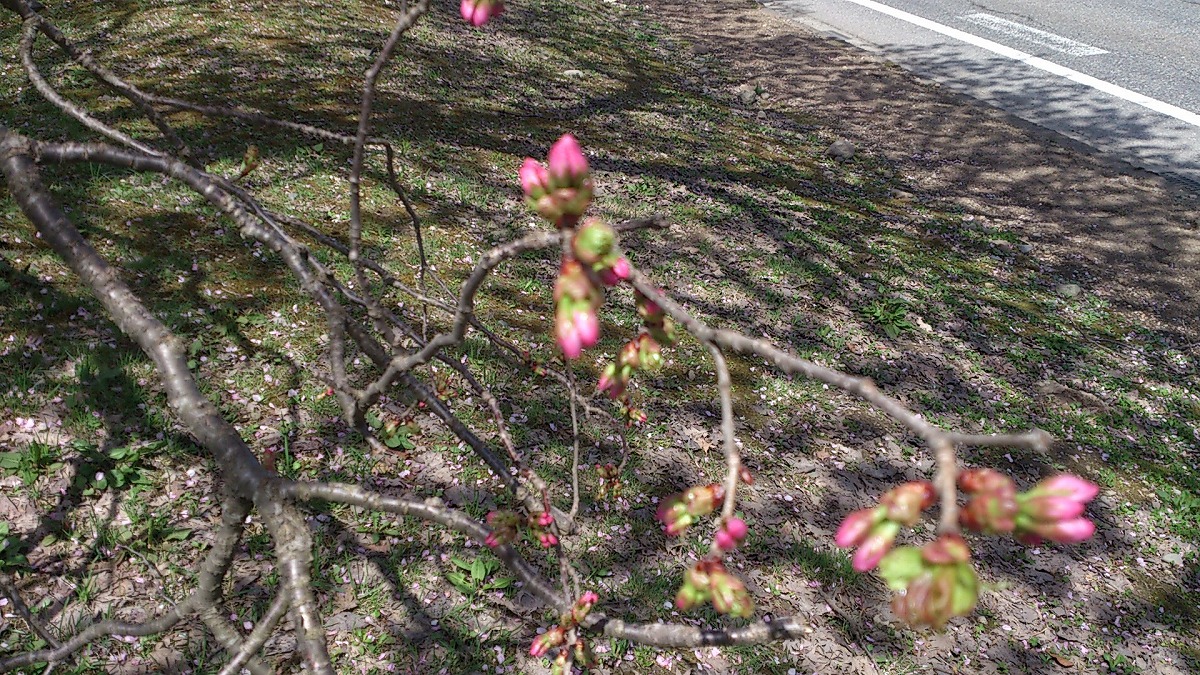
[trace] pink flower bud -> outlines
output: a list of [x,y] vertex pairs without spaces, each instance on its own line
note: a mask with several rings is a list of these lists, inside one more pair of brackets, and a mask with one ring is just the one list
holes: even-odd
[[856,552],[852,560],[852,567],[859,572],[866,572],[876,567],[881,559],[891,548],[900,529],[900,525],[892,521],[884,521],[875,526]]
[[920,516],[920,512],[932,505],[936,498],[936,494],[933,485],[928,481],[912,481],[901,485],[886,492],[880,499],[880,504],[887,508],[887,519],[909,526],[915,525]]
[[535,200],[539,199],[549,191],[549,179],[547,170],[541,163],[531,158],[526,158],[518,172],[523,191],[529,197]]
[[967,562],[970,558],[970,550],[966,542],[961,536],[954,534],[942,534],[938,538],[921,549],[921,556],[925,562],[936,565],[946,565]]
[[1091,537],[1095,531],[1095,524],[1082,517],[1086,503],[1095,497],[1099,489],[1095,484],[1078,477],[1064,474],[1041,481],[1029,491],[1017,496],[1019,511],[1016,521],[1015,533],[1019,541],[1033,546],[1046,539],[1060,543],[1078,543]]
[[1082,503],[1065,497],[1051,496],[1045,496],[1032,498],[1024,504],[1024,510],[1037,521],[1059,521],[1077,518],[1083,514],[1086,506]]
[[590,266],[598,265],[610,256],[616,243],[616,234],[612,227],[597,218],[588,218],[578,229],[572,243],[572,247],[575,257],[583,263]]
[[539,543],[545,548],[550,548],[558,544],[558,539],[553,533],[545,532],[539,535]]
[[881,520],[882,512],[877,508],[869,508],[856,511],[847,516],[840,525],[835,537],[835,544],[842,548],[850,548],[859,546],[864,542],[873,527]]
[[588,172],[588,164],[576,139],[570,134],[564,134],[550,149],[548,155],[548,174],[557,185],[578,186],[586,176]]
[[1084,518],[1075,519],[1050,523],[1041,523],[1034,525],[1032,529],[1033,533],[1048,540],[1066,544],[1079,543],[1092,537],[1095,531],[1095,526],[1093,522]]
[[547,511],[542,511],[538,516],[536,521],[538,525],[543,528],[549,527],[554,521],[553,516]]
[[1044,480],[1038,483],[1030,493],[1051,494],[1082,503],[1086,503],[1095,498],[1099,491],[1099,486],[1079,477],[1067,474],[1062,474]]
[[564,355],[568,359],[576,359],[580,357],[582,353],[582,343],[574,324],[568,321],[556,321],[556,339],[558,344]]
[[563,210],[558,200],[551,194],[546,194],[534,199],[532,198],[526,202],[531,205],[534,210],[546,220],[557,223],[563,216]]
[[613,264],[611,269],[616,277],[622,280],[628,280],[633,272],[627,259],[623,257],[619,257]]
[[495,533],[489,533],[485,539],[485,545],[491,548],[495,548],[502,544],[497,538]]
[[739,518],[731,517],[725,521],[721,529],[716,533],[715,540],[718,549],[725,551],[729,551],[734,549],[744,541],[748,533],[748,528],[745,522]]
[[533,642],[529,652],[531,656],[536,658],[545,655],[548,651],[565,643],[565,632],[561,627],[556,625],[545,633],[536,637]]
[[661,307],[647,296],[643,295],[640,291],[635,291],[635,299],[638,313],[646,324],[660,324],[665,315]]
[[499,0],[462,0],[460,7],[460,13],[463,19],[475,27],[480,27],[492,18],[501,14],[503,10],[503,3]]
[[576,310],[573,315],[574,324],[582,347],[590,347],[596,344],[598,340],[600,331],[598,319],[595,311],[587,310]]

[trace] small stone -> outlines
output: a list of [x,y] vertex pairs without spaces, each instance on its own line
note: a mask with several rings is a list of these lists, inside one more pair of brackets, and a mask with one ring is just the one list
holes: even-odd
[[1055,293],[1064,298],[1072,299],[1079,296],[1082,291],[1080,285],[1072,283],[1067,283],[1063,284],[1060,284],[1055,287]]
[[738,93],[738,97],[742,104],[749,105],[753,103],[757,97],[757,95],[752,87],[744,87]]
[[840,161],[846,161],[854,157],[856,149],[853,143],[845,139],[838,139],[831,144],[827,150],[828,155]]
[[796,472],[803,474],[808,474],[816,472],[821,467],[818,463],[809,459],[800,459],[793,466]]
[[569,69],[561,72],[561,75],[569,79],[580,79],[584,77],[583,71],[576,69]]
[[1184,557],[1182,554],[1173,552],[1163,555],[1162,560],[1168,564],[1177,565],[1182,565],[1184,562]]
[[1033,245],[1026,243],[1021,243],[1017,245],[1017,249],[1022,253],[1026,254],[1030,253],[1033,249]]

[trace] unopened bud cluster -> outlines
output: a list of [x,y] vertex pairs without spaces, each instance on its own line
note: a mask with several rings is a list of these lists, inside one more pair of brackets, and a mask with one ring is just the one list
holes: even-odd
[[706,558],[696,563],[685,573],[683,583],[676,595],[675,604],[678,609],[687,611],[710,601],[717,612],[736,617],[748,618],[753,615],[754,604],[743,582],[727,571],[720,559]]
[[959,517],[963,527],[988,534],[1011,534],[1019,541],[1028,545],[1037,545],[1047,540],[1059,543],[1079,543],[1091,537],[1096,529],[1094,523],[1083,517],[1085,505],[1099,493],[1097,485],[1078,477],[1064,474],[1042,480],[1029,491],[1018,493],[1012,480],[992,469],[973,469],[962,472],[958,485],[971,497]]
[[[748,527],[742,519],[733,516],[723,519],[713,541],[714,553],[693,565],[685,574],[683,583],[676,596],[676,607],[685,611],[710,601],[718,612],[740,617],[749,617],[753,611],[753,603],[743,583],[736,577],[728,573],[721,561],[721,555],[738,547],[747,537]],[[701,486],[694,486],[663,501],[658,508],[656,516],[663,525],[668,536],[680,535],[701,518],[722,507],[726,493],[722,485],[714,483]]]
[[663,525],[668,536],[676,536],[684,532],[702,517],[711,513],[722,506],[724,499],[724,489],[718,482],[706,485],[692,487],[682,493],[675,494],[662,501],[657,510],[656,517]]
[[937,539],[921,548],[910,546],[899,547],[887,554],[879,563],[879,574],[897,594],[893,597],[892,608],[897,616],[911,625],[924,625],[940,630],[952,617],[965,615],[973,611],[978,599],[979,581],[976,572],[970,564],[970,549],[960,535],[944,534]]
[[485,539],[485,544],[492,548],[511,543],[517,539],[523,531],[527,532],[545,548],[549,548],[558,544],[557,536],[551,531],[554,523],[554,518],[548,511],[532,514],[525,518],[512,511],[492,511],[487,514],[486,521],[492,530]]
[[596,469],[599,480],[599,484],[596,495],[596,500],[603,500],[611,495],[614,499],[620,496],[622,485],[620,478],[620,472],[618,467],[611,463],[603,465],[597,464]]
[[567,133],[550,148],[545,166],[531,158],[526,158],[518,173],[527,202],[537,213],[560,229],[573,231],[570,249],[563,257],[554,290],[555,312],[554,330],[557,343],[567,359],[579,359],[583,350],[596,344],[600,336],[599,310],[604,301],[603,287],[617,284],[629,278],[632,269],[618,248],[615,229],[597,218],[591,218],[579,224],[592,199],[593,189],[588,163],[576,139]]
[[[590,590],[583,593],[569,609],[560,616],[559,623],[534,639],[529,652],[532,657],[540,657],[552,650],[566,644],[568,633],[580,625],[598,600],[598,595]],[[551,669],[552,673],[564,673],[572,655],[575,664],[585,668],[597,666],[597,658],[584,640],[578,638],[572,646],[572,652],[564,648],[557,656]]]
[[932,505],[935,500],[935,493],[932,483],[925,481],[916,481],[903,484],[885,493],[877,506],[852,513],[842,523],[835,536],[836,545],[843,548],[857,548],[852,564],[856,571],[865,572],[875,568],[884,555],[890,550],[902,527],[910,527],[917,522],[922,511]]
[[[931,482],[908,482],[885,493],[877,506],[855,511],[843,520],[834,538],[840,548],[857,548],[851,564],[861,573],[879,566],[879,573],[896,593],[892,607],[897,616],[912,624],[942,628],[952,617],[965,615],[974,609],[978,598],[979,580],[970,562],[970,548],[958,533],[945,533],[922,548],[903,546],[891,550],[901,529],[915,525],[923,511],[935,502],[935,492]],[[966,529],[989,535],[1011,534],[1019,541],[1033,546],[1047,540],[1062,543],[1076,543],[1088,539],[1095,532],[1095,524],[1083,517],[1086,504],[1098,494],[1098,486],[1074,475],[1059,475],[1041,481],[1027,492],[1019,493],[1012,479],[993,469],[970,469],[959,473],[959,486],[969,498],[959,513],[959,523]]]

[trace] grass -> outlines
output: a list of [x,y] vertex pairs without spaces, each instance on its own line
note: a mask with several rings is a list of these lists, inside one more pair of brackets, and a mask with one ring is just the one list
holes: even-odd
[[[1064,440],[1050,455],[966,451],[969,462],[1079,471],[1102,482],[1119,506],[1104,524],[1141,523],[1165,530],[1186,564],[1195,568],[1200,498],[1194,358],[1122,310],[1093,297],[1066,301],[1049,291],[1034,264],[1005,254],[994,241],[1020,241],[1016,234],[978,225],[933,196],[899,201],[892,191],[909,187],[880,158],[833,165],[820,158],[831,136],[812,120],[777,113],[755,118],[700,87],[685,49],[644,10],[601,2],[515,4],[495,28],[472,32],[443,12],[414,32],[382,83],[375,132],[398,141],[400,172],[427,224],[426,241],[440,274],[460,281],[486,246],[534,226],[516,191],[515,168],[569,129],[583,141],[596,172],[598,214],[614,219],[669,213],[670,230],[626,237],[628,254],[711,323],[769,336],[826,365],[867,374],[938,422],[988,433],[1039,425]],[[173,422],[151,368],[4,199],[0,203],[0,404],[15,444],[0,464],[29,509],[62,513],[49,534],[27,523],[6,523],[5,565],[67,560],[79,544],[94,554],[68,565],[69,610],[113,601],[101,582],[106,559],[141,571],[143,590],[179,595],[215,515],[204,496],[214,468]],[[396,479],[419,495],[443,497],[451,487],[477,516],[492,506],[494,480],[470,453],[397,400],[384,403],[387,418],[405,423],[394,455],[375,457],[337,419],[337,406],[306,367],[322,358],[322,322],[268,251],[247,243],[203,201],[174,183],[107,169],[47,169],[47,179],[83,231],[185,343],[207,392],[257,450],[274,449],[285,475],[353,481]],[[106,63],[152,89],[195,100],[224,100],[333,129],[351,129],[359,80],[393,13],[379,4],[290,2],[260,11],[209,10],[149,0],[114,8],[79,2],[58,3],[51,16]],[[318,587],[327,617],[349,610],[378,621],[336,632],[335,649],[361,668],[454,673],[509,663],[532,634],[508,609],[519,595],[496,569],[458,585],[455,575],[487,556],[458,538],[415,524],[332,507],[316,517]],[[796,473],[793,462],[817,457],[831,441],[870,451],[894,440],[906,462],[921,455],[915,443],[871,413],[810,383],[775,376],[752,364],[735,362],[738,428],[759,482],[743,505],[757,529],[744,553],[746,569],[763,568],[761,607],[792,612],[814,600],[796,579],[882,604],[879,586],[855,574],[822,532],[865,498],[833,480]],[[698,345],[675,348],[658,380],[638,382],[637,402],[651,412],[618,502],[584,502],[588,523],[578,539],[594,584],[631,619],[681,619],[666,607],[699,537],[668,553],[651,517],[654,497],[721,474],[719,452],[690,450],[678,429],[714,427],[710,366]],[[263,165],[246,180],[273,208],[313,220],[332,234],[346,226],[345,149],[179,113],[171,121],[209,155],[209,169],[236,173],[247,144],[260,146]],[[518,444],[540,457],[548,480],[566,477],[570,421],[558,390],[472,336],[457,352],[501,398]],[[546,361],[553,258],[530,256],[498,271],[480,304],[479,316]],[[372,158],[364,191],[366,249],[406,279],[414,276],[415,247],[403,211],[380,184],[381,164]],[[0,70],[0,121],[46,138],[85,136],[22,86],[18,68]],[[40,44],[39,61],[66,93],[129,131],[151,135],[150,126]],[[578,370],[589,378],[635,329],[631,297],[621,289],[610,294],[603,341]],[[1195,632],[1195,590],[1183,584],[1139,581],[1132,601],[1171,607],[1179,636]],[[98,643],[62,672],[94,672],[117,659],[146,659],[169,639]],[[723,657],[743,672],[786,672],[798,662],[791,652],[776,647],[728,649]],[[260,615],[276,577],[266,572],[229,602],[238,619]],[[663,668],[657,651],[617,643],[603,656],[631,673]],[[872,653],[892,672],[909,672],[910,637],[871,633],[883,641]],[[1104,399],[1104,407],[1040,398],[1034,385],[1049,379]],[[616,459],[619,445],[602,427],[585,429],[587,463]],[[179,655],[199,671],[211,670],[217,648],[197,637]],[[269,552],[269,542],[252,524],[244,563],[250,570]],[[22,625],[9,622],[0,634],[5,651],[34,645]],[[1105,555],[1151,555],[1155,536]],[[488,429],[489,415],[460,403],[465,422]],[[370,584],[351,578],[364,550],[371,561]],[[16,30],[9,21],[0,32],[0,44],[15,54]],[[448,398],[462,402],[461,384],[442,374]],[[858,630],[834,624],[830,635],[846,643]],[[808,530],[794,525],[814,513],[827,514]],[[1102,649],[1110,669],[1127,665]]]

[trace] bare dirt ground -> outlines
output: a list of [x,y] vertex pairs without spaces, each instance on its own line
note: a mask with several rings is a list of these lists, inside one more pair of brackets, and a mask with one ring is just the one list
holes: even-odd
[[[1048,293],[1075,283],[1081,294],[1096,296],[1192,356],[1200,343],[1200,326],[1195,309],[1200,289],[1200,195],[930,83],[844,43],[826,39],[747,0],[715,0],[702,4],[654,0],[649,4],[681,44],[691,45],[679,58],[721,64],[711,75],[703,68],[708,88],[756,109],[763,119],[787,115],[852,142],[858,157],[872,157],[892,166],[915,205],[932,200],[957,204],[968,222],[1017,233],[1026,243]],[[800,661],[830,669],[817,672],[879,672],[863,651],[896,650],[883,668],[888,672],[1037,672],[1191,672],[1179,649],[1191,641],[1189,624],[1162,625],[1160,599],[1137,580],[1147,564],[1136,541],[1159,538],[1164,553],[1181,545],[1176,538],[1148,524],[1143,511],[1128,520],[1117,516],[1115,531],[1081,553],[1035,552],[1032,560],[1016,547],[1000,548],[984,556],[1005,589],[984,599],[978,625],[958,625],[941,635],[917,636],[911,644],[880,629],[892,620],[880,599],[836,598],[827,606],[815,595],[819,626]],[[1150,575],[1164,584],[1192,583],[1194,570],[1175,577],[1166,563]],[[820,470],[808,477],[820,483],[836,480]]]
[[771,111],[806,114],[837,122],[834,131],[854,143],[859,153],[886,157],[918,194],[938,195],[958,203],[966,212],[997,227],[1018,232],[1030,242],[1050,280],[1080,284],[1084,290],[1140,315],[1151,329],[1168,328],[1184,346],[1198,341],[1196,304],[1200,291],[1200,196],[1161,178],[1095,154],[1064,137],[1039,129],[1007,114],[921,80],[895,66],[841,42],[823,38],[749,0],[716,0],[700,4],[663,0],[649,3],[679,37],[693,44],[693,54],[717,56],[737,79],[764,92],[756,104]]

